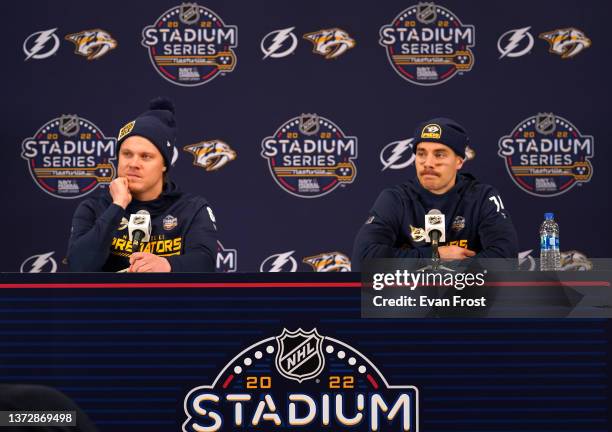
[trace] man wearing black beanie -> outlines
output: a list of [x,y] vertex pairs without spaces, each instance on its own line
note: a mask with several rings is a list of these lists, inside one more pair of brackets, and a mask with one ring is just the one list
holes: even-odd
[[[69,267],[73,271],[188,272],[215,272],[217,240],[217,229],[213,212],[204,198],[181,192],[175,184],[167,179],[176,140],[176,125],[174,115],[174,107],[168,99],[158,98],[150,102],[150,109],[122,127],[117,140],[118,174],[107,189],[96,197],[84,200],[76,209],[73,219],[68,254]],[[152,229],[149,241],[140,243],[137,250],[133,250],[134,243],[130,240],[127,227],[130,214],[149,213],[151,220]]]
[[435,118],[418,125],[413,141],[415,160],[416,179],[383,191],[370,211],[370,215],[356,236],[353,252],[352,265],[353,270],[358,270],[363,260],[370,258],[432,258],[432,248],[425,242],[424,216],[432,209],[437,209],[446,216],[446,242],[438,248],[441,260],[462,260],[473,257],[482,258],[516,258],[518,253],[518,243],[516,231],[497,191],[491,186],[480,183],[469,173],[459,173],[466,158],[469,140],[465,128],[449,118]]

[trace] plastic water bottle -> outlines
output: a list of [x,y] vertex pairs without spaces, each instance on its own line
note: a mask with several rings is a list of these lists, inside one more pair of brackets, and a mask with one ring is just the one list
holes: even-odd
[[540,227],[540,271],[556,271],[560,270],[559,228],[558,224],[555,222],[553,213],[545,213],[545,219]]

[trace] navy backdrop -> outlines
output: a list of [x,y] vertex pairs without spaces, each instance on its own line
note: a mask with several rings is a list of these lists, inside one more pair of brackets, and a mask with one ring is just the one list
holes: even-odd
[[[237,250],[237,271],[258,271],[263,260],[270,255],[292,251],[300,270],[311,271],[302,258],[333,251],[350,255],[353,238],[380,190],[414,176],[414,168],[383,169],[380,153],[387,144],[409,138],[417,122],[440,115],[452,117],[467,127],[477,156],[464,168],[498,189],[519,230],[521,252],[537,248],[537,230],[545,211],[554,211],[561,226],[561,250],[578,249],[590,257],[604,257],[611,227],[599,221],[610,210],[607,130],[609,126],[609,18],[612,7],[606,2],[551,1],[471,2],[447,0],[439,5],[438,20],[447,10],[464,25],[473,25],[473,68],[436,85],[419,85],[402,78],[387,59],[387,49],[380,44],[380,29],[416,3],[396,0],[381,2],[317,1],[226,2],[213,0],[200,4],[237,29],[236,68],[199,86],[180,86],[161,77],[142,44],[144,27],[153,25],[164,12],[180,4],[170,1],[127,2],[107,1],[12,2],[5,6],[4,43],[4,101],[0,108],[4,124],[2,134],[4,243],[0,271],[32,270],[53,271],[53,266],[33,265],[36,254],[54,258],[61,272],[73,211],[83,197],[70,191],[71,180],[64,186],[74,199],[62,199],[44,191],[31,175],[22,144],[48,122],[67,113],[92,122],[107,137],[116,136],[120,128],[146,108],[149,98],[163,94],[175,102],[179,124],[178,157],[172,177],[186,190],[206,196],[216,212],[223,247]],[[304,113],[315,113],[337,125],[345,135],[358,138],[355,178],[321,197],[302,198],[289,193],[276,183],[262,153],[262,140],[271,136],[287,121]],[[597,149],[585,170],[591,179],[561,192],[568,183],[543,174],[540,193],[528,193],[516,184],[498,153],[500,139],[537,113],[555,113],[558,130],[592,137],[589,150]],[[213,140],[223,140],[238,156],[214,172],[193,164],[194,156],[182,149],[186,145]],[[331,60],[313,52],[313,45],[304,34],[339,27],[354,41],[354,46]],[[102,29],[117,45],[93,61],[74,53],[75,44],[64,37],[90,29]],[[269,32],[292,27],[298,42],[294,53],[284,58],[264,58],[260,43]],[[566,44],[570,59],[549,51],[549,44],[539,34],[571,28],[556,45]],[[531,42],[525,32],[500,38],[505,32],[528,27],[534,46],[521,56],[511,57]],[[569,163],[585,162],[585,154],[559,151],[560,158],[569,155]],[[292,39],[286,39],[278,52],[288,49]],[[497,42],[509,52],[502,59]],[[37,58],[54,50],[57,36],[57,50],[47,58]],[[273,46],[274,35],[266,39],[267,47]],[[435,73],[435,67],[425,67],[422,72]],[[228,260],[221,266],[236,268]],[[598,226],[597,236],[589,230]]]

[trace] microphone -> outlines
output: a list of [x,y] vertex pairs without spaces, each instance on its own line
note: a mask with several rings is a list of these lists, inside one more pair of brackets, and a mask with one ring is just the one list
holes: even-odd
[[425,235],[426,241],[430,242],[436,249],[439,242],[445,242],[445,216],[440,211],[436,209],[432,209],[426,214],[425,219]]
[[147,210],[140,210],[135,214],[131,214],[128,225],[128,232],[130,241],[132,241],[132,251],[137,252],[140,247],[141,242],[146,242],[150,240],[152,228],[151,223],[151,216]]

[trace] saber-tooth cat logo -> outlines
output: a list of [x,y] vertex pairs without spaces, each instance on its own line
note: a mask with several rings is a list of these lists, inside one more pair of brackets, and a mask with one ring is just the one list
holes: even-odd
[[316,328],[306,332],[300,328],[294,331],[284,329],[280,335],[263,339],[243,350],[224,366],[210,385],[202,385],[191,390],[184,399],[185,421],[182,428],[183,432],[234,430],[334,430],[418,432],[419,424],[418,388],[407,385],[390,385],[378,368],[362,353],[340,340],[319,334]]
[[194,157],[193,165],[201,167],[208,171],[216,171],[223,167],[228,163],[236,159],[237,153],[226,143],[220,140],[212,140],[208,141],[203,141],[183,147],[184,151],[191,153]]
[[116,157],[115,152],[116,139],[112,137],[106,137],[98,127],[90,121],[76,115],[63,115],[44,124],[33,136],[23,140],[21,157],[26,160],[32,178],[41,189],[54,197],[69,199],[78,198],[93,192],[98,186],[110,183],[115,175],[115,167],[113,163]]
[[464,25],[456,15],[446,8],[430,2],[414,5],[400,12],[391,23],[380,28],[380,38],[379,43],[386,49],[389,62],[397,73],[406,80],[414,84],[426,86],[437,85],[449,80],[458,73],[470,71],[474,63],[474,56],[471,49],[475,44],[475,29],[473,25]]
[[589,182],[593,174],[593,168],[590,160],[594,155],[594,140],[592,136],[584,135],[569,121],[552,113],[539,113],[520,122],[509,135],[500,138],[498,156],[504,159],[508,173],[519,188],[532,195],[544,197],[556,196],[567,192],[576,185]]
[[101,29],[91,29],[67,35],[65,39],[75,44],[75,54],[77,54],[85,57],[89,60],[95,60],[100,58],[117,47],[117,41],[107,32]]
[[273,136],[267,137],[262,141],[262,151],[261,156],[267,159],[270,172],[278,185],[287,192],[295,196],[303,198],[315,198],[328,194],[341,185],[352,183],[356,176],[356,166],[354,161],[357,157],[357,137],[347,135],[336,125],[331,121],[316,114],[303,114],[298,117],[292,118],[279,127]]
[[168,10],[161,15],[154,24],[144,28],[142,34],[142,45],[148,49],[150,60],[161,77],[174,84],[182,86],[196,86],[204,84],[225,73],[232,72],[235,68],[237,60],[234,50],[238,44],[238,28],[233,25],[226,25],[216,13],[196,3],[184,3]]

